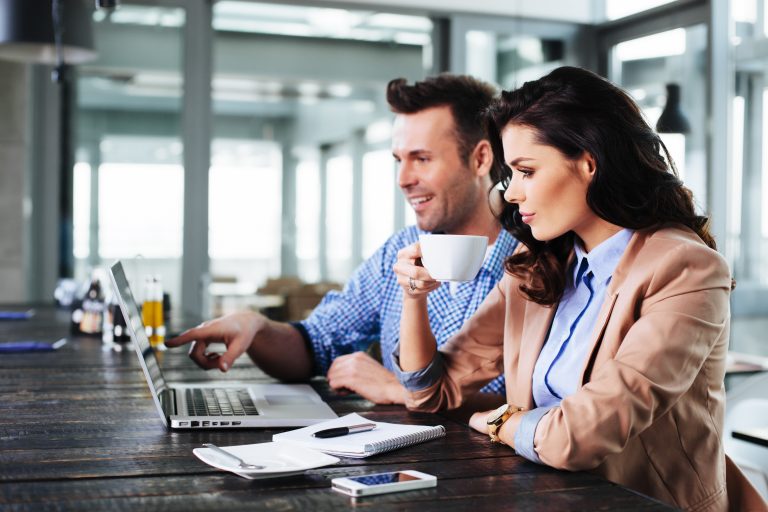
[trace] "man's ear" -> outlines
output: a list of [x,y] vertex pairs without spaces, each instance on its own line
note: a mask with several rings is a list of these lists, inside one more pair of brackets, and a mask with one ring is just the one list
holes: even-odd
[[493,162],[493,152],[490,143],[487,139],[483,139],[478,142],[470,156],[470,163],[475,174],[480,177],[489,175]]

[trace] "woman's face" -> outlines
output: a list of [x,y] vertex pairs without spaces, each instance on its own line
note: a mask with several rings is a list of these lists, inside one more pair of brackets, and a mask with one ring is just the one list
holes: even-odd
[[599,219],[586,202],[587,189],[594,174],[594,161],[588,153],[576,160],[568,160],[556,148],[536,142],[536,133],[532,128],[510,124],[501,131],[505,162],[512,168],[512,177],[504,196],[506,201],[517,204],[523,221],[529,226],[536,240],[547,241],[573,230],[585,243]]

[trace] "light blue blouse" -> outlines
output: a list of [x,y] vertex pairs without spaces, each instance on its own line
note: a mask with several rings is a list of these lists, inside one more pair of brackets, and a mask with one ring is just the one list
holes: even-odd
[[[593,330],[614,270],[625,251],[634,232],[627,229],[623,229],[604,241],[587,254],[578,242],[574,246],[575,256],[570,272],[570,278],[556,312],[545,343],[535,365],[532,381],[532,389],[535,408],[524,414],[515,436],[515,449],[522,456],[534,462],[542,463],[534,449],[534,435],[539,421],[550,409],[559,405],[561,401],[579,388],[579,381],[588,352]],[[428,387],[436,382],[444,370],[439,352],[425,368],[411,372],[403,372],[399,365],[399,342],[392,353],[393,369],[400,381],[409,390],[419,390]]]
[[557,309],[546,341],[535,365],[532,382],[533,397],[536,408],[524,414],[515,436],[515,448],[519,454],[532,461],[541,462],[533,447],[535,431],[539,421],[550,409],[558,405],[562,399],[572,394],[577,390],[585,361],[588,355],[592,333],[613,273],[633,234],[632,230],[624,229],[601,243],[587,254],[579,243],[575,244],[575,258],[571,271],[571,276]]

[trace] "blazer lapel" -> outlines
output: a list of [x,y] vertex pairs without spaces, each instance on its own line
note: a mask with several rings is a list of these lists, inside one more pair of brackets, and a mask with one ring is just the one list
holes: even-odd
[[557,307],[546,307],[528,300],[525,310],[525,321],[523,326],[515,394],[519,393],[518,400],[528,402],[524,406],[528,408],[533,408],[532,385],[532,377],[535,365],[544,344]]
[[609,319],[619,293],[612,293],[606,297],[596,321],[590,340],[590,348],[581,373],[580,382],[583,386],[590,373],[598,351]]
[[606,296],[595,324],[590,341],[590,348],[581,373],[580,381],[581,385],[585,384],[589,378],[601,344],[607,325],[625,279],[635,259],[647,240],[648,235],[647,231],[636,231],[630,240],[624,254],[619,261],[612,275],[611,280],[606,290]]

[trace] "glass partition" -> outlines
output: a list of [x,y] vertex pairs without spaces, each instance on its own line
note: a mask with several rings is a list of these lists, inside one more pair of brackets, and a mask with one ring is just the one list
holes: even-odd
[[[75,277],[86,279],[89,269],[123,258],[132,276],[159,275],[173,302],[179,301],[183,227],[183,195],[184,183],[180,121],[181,102],[183,87],[181,50],[186,16],[183,8],[169,6],[143,5],[128,2],[111,13],[94,11],[94,37],[99,56],[96,61],[77,67],[77,105],[74,114],[77,130],[78,161],[74,170],[74,199]],[[142,283],[135,283],[139,297]]]
[[328,159],[326,189],[327,215],[325,220],[327,236],[326,248],[327,252],[328,279],[337,282],[345,282],[353,270],[352,255],[352,182],[353,170],[351,157],[345,154],[341,154]]
[[390,150],[384,149],[365,153],[363,160],[363,209],[362,258],[369,258],[394,232],[395,187],[393,186],[396,177],[394,161]]
[[679,85],[681,110],[690,125],[688,133],[660,133],[661,137],[667,147],[684,182],[694,192],[700,212],[707,211],[707,172],[706,139],[707,100],[706,91],[707,75],[706,64],[707,30],[704,24],[665,31],[619,43],[612,48],[610,55],[609,79],[626,89],[640,106],[648,121],[654,128],[668,100],[667,84]]
[[280,146],[274,142],[232,139],[214,139],[212,147],[212,164],[209,174],[209,251],[212,280],[236,281],[244,289],[254,290],[270,276],[280,275],[281,218],[282,204],[280,195],[274,192],[281,189],[282,179],[282,163]]
[[634,0],[630,1],[624,0],[605,0],[605,11],[606,19],[611,20],[622,18],[635,14],[672,2],[676,0]]

